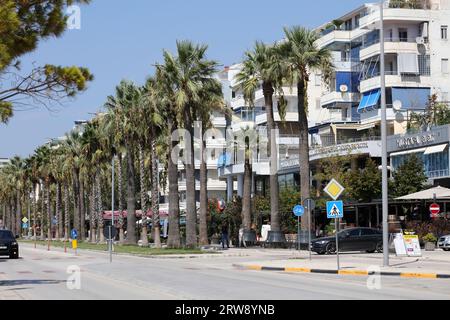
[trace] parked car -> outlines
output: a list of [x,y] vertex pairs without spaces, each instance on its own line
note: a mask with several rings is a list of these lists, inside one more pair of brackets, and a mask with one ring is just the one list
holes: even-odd
[[11,231],[5,230],[0,230],[0,256],[9,256],[10,259],[18,259],[19,257],[19,247],[17,242],[16,239]]
[[450,251],[450,235],[449,235],[441,237],[438,241],[438,248],[440,248],[444,250],[445,251]]
[[[356,251],[372,253],[377,252],[381,253],[383,250],[383,240],[382,233],[380,230],[369,228],[352,228],[339,232],[339,252],[347,252]],[[331,237],[326,237],[317,239],[311,242],[311,250],[321,255],[326,254],[332,254],[336,252],[336,236]]]

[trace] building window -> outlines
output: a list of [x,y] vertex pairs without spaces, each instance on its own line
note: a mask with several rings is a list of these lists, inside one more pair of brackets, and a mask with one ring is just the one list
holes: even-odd
[[425,76],[430,76],[431,74],[431,66],[430,55],[419,55],[418,57],[419,67],[419,71],[420,75]]
[[442,58],[441,65],[442,73],[447,74],[449,73],[449,70],[448,65],[449,59],[447,58],[443,59]]
[[441,39],[443,40],[447,40],[448,38],[448,26],[441,26]]
[[357,14],[355,17],[355,28],[359,28],[360,24],[360,18],[361,18],[360,14]]
[[408,30],[403,28],[399,29],[399,41],[402,42],[407,42],[408,40]]

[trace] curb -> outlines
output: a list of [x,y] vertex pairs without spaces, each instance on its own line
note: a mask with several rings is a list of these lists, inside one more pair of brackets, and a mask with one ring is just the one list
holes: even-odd
[[[168,254],[162,255],[150,255],[127,253],[121,253],[113,252],[113,256],[136,257],[140,258],[153,259],[170,259],[174,260],[181,259],[202,259],[206,258],[241,257],[248,257],[248,255],[238,254],[226,254],[219,252],[211,252],[200,254],[194,254],[178,255],[176,254],[172,255]],[[94,253],[106,255],[110,255],[108,251],[88,249],[80,249],[79,247],[78,251],[79,253],[83,252],[88,253]],[[62,247],[55,246],[48,252],[64,252]],[[46,245],[38,244],[36,249],[41,248],[46,248]],[[25,243],[25,246],[32,247],[28,243]],[[53,250],[56,248],[58,250]]]
[[233,264],[233,268],[234,267],[241,270],[262,271],[282,272],[291,273],[304,273],[323,274],[327,274],[349,276],[366,276],[375,275],[397,277],[415,279],[450,279],[450,274],[421,273],[413,273],[391,272],[382,272],[378,273],[374,272],[370,272],[362,270],[345,270],[317,269],[302,268],[284,267],[268,267],[257,265],[245,265]]

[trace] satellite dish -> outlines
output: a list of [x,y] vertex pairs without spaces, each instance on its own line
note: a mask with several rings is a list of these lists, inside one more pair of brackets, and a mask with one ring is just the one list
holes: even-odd
[[400,111],[402,108],[402,102],[399,100],[395,100],[393,103],[393,109],[396,111]]
[[344,93],[348,92],[348,86],[344,84],[340,86],[340,91]]

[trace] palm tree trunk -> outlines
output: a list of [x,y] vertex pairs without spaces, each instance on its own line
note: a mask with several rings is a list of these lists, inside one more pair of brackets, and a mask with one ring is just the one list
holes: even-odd
[[70,217],[69,206],[70,208],[69,199],[69,192],[67,183],[68,182],[64,183],[64,239],[66,242],[69,238],[70,226]]
[[127,231],[126,244],[136,244],[137,240],[136,235],[136,219],[135,204],[136,200],[135,195],[136,190],[135,181],[135,171],[133,149],[129,144],[127,147]]
[[61,186],[60,182],[57,182],[56,185],[56,211],[57,223],[57,227],[56,232],[57,230],[56,238],[59,239],[62,237],[63,231],[63,225],[61,209]]
[[158,180],[159,172],[157,155],[156,150],[156,141],[154,138],[152,141],[151,150],[152,172],[152,210],[153,216],[152,216],[154,244],[156,248],[161,248],[160,227],[159,202],[159,185]]
[[185,109],[185,126],[189,136],[185,139],[186,145],[186,161],[185,165],[186,175],[186,246],[189,248],[193,248],[197,247],[197,225],[196,190],[195,170],[194,151],[194,134],[189,105]]
[[92,244],[97,242],[97,226],[96,228],[97,223],[96,202],[96,190],[95,192],[96,187],[95,180],[91,182],[90,202],[90,212],[91,210],[90,223],[91,229],[90,236]]
[[52,218],[51,211],[50,192],[50,185],[51,184],[47,183],[46,188],[46,198],[47,208],[46,206],[47,212],[47,236],[50,241],[52,238]]
[[41,201],[40,220],[40,240],[45,240],[44,230],[45,226],[44,223],[44,219],[45,213],[44,215],[45,209],[45,199],[44,186],[45,185],[41,184]]
[[15,234],[21,236],[21,225],[22,213],[21,196],[21,192],[22,191],[18,190],[16,192],[16,198],[17,196],[16,203],[16,210],[17,208],[16,217],[16,223]]
[[[302,203],[310,197],[310,179],[309,136],[309,132],[306,105],[306,93],[307,87],[305,78],[300,80],[297,85],[298,93],[298,103],[299,125],[300,136],[299,143],[299,153],[300,171],[301,189],[301,193]],[[302,230],[308,230],[309,220],[308,215],[304,215],[301,220]]]
[[123,162],[122,154],[120,152],[118,155],[118,189],[119,211],[118,223],[119,229],[119,243],[123,245],[124,239],[124,222],[123,213],[124,209],[123,194]]
[[267,119],[267,127],[268,131],[267,133],[269,146],[270,166],[270,193],[271,215],[271,231],[276,232],[280,232],[279,201],[279,192],[278,169],[278,148],[276,138],[276,125],[274,120],[273,103],[273,98],[274,90],[271,84],[264,83],[263,86]]
[[[200,179],[200,204],[199,227],[199,239],[201,247],[209,244],[208,235],[207,217],[208,211],[208,204],[207,181],[208,174],[207,174],[206,151],[206,142],[202,137],[201,142],[202,147],[201,150],[201,156]],[[201,138],[204,133],[204,128],[202,128]]]
[[6,205],[4,202],[2,205],[2,217],[1,221],[2,223],[0,224],[0,228],[5,228],[6,216]]
[[85,221],[85,193],[84,182],[81,178],[80,181],[79,195],[80,211],[80,240],[85,242],[86,238]]
[[168,164],[169,196],[169,223],[168,246],[170,248],[181,248],[180,229],[179,221],[180,219],[179,196],[178,173],[178,157],[173,157],[172,152],[177,143],[171,139],[171,133],[178,128],[172,119],[169,119],[168,124],[169,135],[168,136],[168,147],[169,145],[168,156],[169,159]]
[[[37,220],[37,198],[36,185],[33,185],[33,220],[33,237],[36,238],[37,236],[36,232]],[[30,223],[31,225],[31,222]]]
[[140,193],[141,201],[142,221],[141,240],[143,246],[148,246],[148,241],[147,218],[148,211],[147,194],[146,178],[145,169],[145,164],[144,153],[142,145],[140,143],[139,148],[139,158],[140,180]]
[[79,187],[79,173],[78,171],[74,169],[73,172],[73,191],[74,211],[74,228],[80,233],[81,226],[80,219],[81,211],[80,213],[80,208]]
[[[242,213],[243,225],[246,230],[251,230],[251,206],[252,172],[252,166],[249,154],[246,150],[244,172],[244,186],[242,203]],[[249,146],[246,147],[247,150]]]
[[99,235],[100,243],[102,243],[105,241],[103,231],[104,227],[103,210],[102,194],[101,181],[101,174],[100,169],[97,169],[96,178],[96,196],[97,202],[96,200],[97,210],[97,223]]

